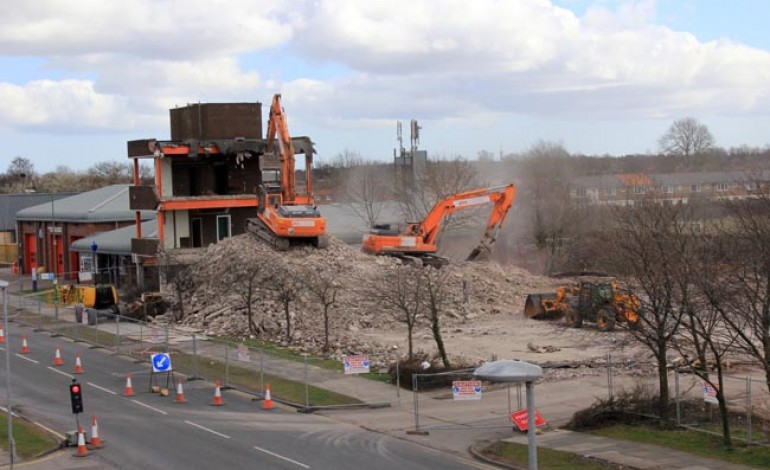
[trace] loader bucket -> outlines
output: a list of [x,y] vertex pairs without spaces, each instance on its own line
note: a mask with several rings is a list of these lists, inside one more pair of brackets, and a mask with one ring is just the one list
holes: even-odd
[[551,301],[556,300],[557,297],[555,293],[540,293],[536,294],[532,294],[528,295],[525,301],[524,314],[527,318],[538,319],[546,319],[549,317],[548,313],[543,306],[543,301]]

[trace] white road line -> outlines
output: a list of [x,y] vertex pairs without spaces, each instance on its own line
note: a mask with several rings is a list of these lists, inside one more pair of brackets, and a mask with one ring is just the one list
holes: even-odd
[[284,460],[288,462],[292,463],[306,469],[307,469],[311,468],[309,466],[291,459],[264,449],[254,445],[254,449]]
[[211,433],[230,440],[230,436],[220,433],[190,421],[185,421],[185,423]]
[[74,376],[68,373],[62,371],[54,367],[50,366],[48,366],[48,369],[52,371],[60,374],[70,378],[70,379],[74,379]]
[[95,384],[91,382],[87,382],[87,384],[102,391],[115,395],[117,395],[117,393],[113,391],[102,387]]
[[131,401],[139,405],[147,408],[167,416],[168,413],[164,411],[151,406],[141,402],[137,400],[131,400]]
[[16,353],[15,355],[20,358],[36,364],[39,364],[39,361],[32,359],[20,354]]

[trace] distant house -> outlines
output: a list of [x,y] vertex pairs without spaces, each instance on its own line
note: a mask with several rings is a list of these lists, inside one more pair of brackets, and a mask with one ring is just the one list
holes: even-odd
[[640,173],[578,177],[572,180],[571,196],[574,200],[593,205],[633,205],[636,201],[644,199],[672,203],[687,203],[696,199],[740,199],[752,197],[756,194],[760,184],[770,181],[770,172],[755,174],[740,172],[703,172],[695,173],[644,174]]

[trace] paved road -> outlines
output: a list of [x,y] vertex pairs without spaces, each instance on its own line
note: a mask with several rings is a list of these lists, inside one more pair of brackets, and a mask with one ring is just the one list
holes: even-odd
[[[87,459],[92,468],[143,468],[148,469],[191,468],[342,469],[436,469],[486,468],[484,465],[449,454],[436,452],[425,447],[321,416],[296,413],[293,409],[262,410],[249,396],[235,392],[224,392],[225,407],[213,407],[213,386],[208,382],[196,381],[185,383],[186,405],[173,404],[173,396],[163,397],[149,392],[149,365],[141,364],[103,349],[91,349],[87,343],[78,343],[12,323],[8,333],[10,350],[4,347],[0,353],[0,362],[5,360],[4,354],[11,353],[13,404],[24,414],[42,422],[60,433],[75,429],[75,421],[70,411],[68,385],[75,376],[84,386],[85,416],[81,417],[88,431],[91,413],[98,416],[100,436],[106,443],[106,447],[91,454]],[[136,396],[130,398],[122,396],[127,371],[132,373]],[[56,345],[60,347],[65,366],[51,367]],[[77,376],[72,374],[77,353],[81,358],[85,373]],[[19,353],[22,334],[27,334],[30,353],[23,355]],[[74,457],[64,456],[66,465],[80,465]],[[0,380],[0,396],[5,397],[5,382]]]

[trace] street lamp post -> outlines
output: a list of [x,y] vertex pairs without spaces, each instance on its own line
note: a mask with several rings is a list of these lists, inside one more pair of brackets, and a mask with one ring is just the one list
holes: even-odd
[[7,422],[8,444],[10,464],[10,469],[12,470],[14,461],[15,447],[13,436],[13,430],[12,417],[13,419],[11,400],[11,380],[10,357],[10,337],[8,327],[8,293],[9,282],[0,279],[0,288],[3,292],[3,322],[4,333],[6,338],[5,349],[6,362],[5,366],[7,401]]

